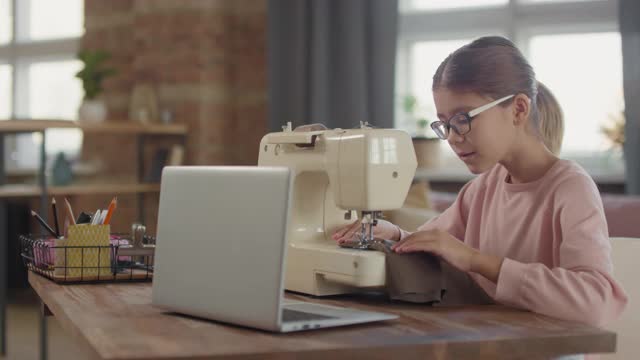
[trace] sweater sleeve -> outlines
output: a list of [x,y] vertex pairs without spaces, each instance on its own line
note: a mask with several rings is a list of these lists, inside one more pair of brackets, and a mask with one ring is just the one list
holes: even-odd
[[562,239],[558,249],[559,259],[558,266],[550,268],[540,263],[524,263],[505,258],[501,268],[496,291],[496,300],[502,303],[526,309],[535,312],[564,319],[577,321],[598,326],[604,325],[619,316],[627,302],[627,297],[623,289],[612,276],[611,247],[602,202],[597,189],[591,178],[586,175],[580,175],[563,182],[557,187],[554,208],[554,221],[559,222]]
[[[453,204],[447,208],[444,212],[426,222],[417,229],[419,231],[434,229],[439,229],[447,231],[458,239],[463,240],[465,232],[468,212],[470,205],[470,200],[476,190],[478,177],[463,186]],[[411,234],[411,232],[399,228],[400,234],[400,240]]]

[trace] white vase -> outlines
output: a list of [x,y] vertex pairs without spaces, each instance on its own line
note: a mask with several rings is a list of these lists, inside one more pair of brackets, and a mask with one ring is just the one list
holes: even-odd
[[106,106],[102,100],[83,100],[78,112],[79,117],[79,121],[94,122],[103,122],[106,118],[107,114],[107,110]]

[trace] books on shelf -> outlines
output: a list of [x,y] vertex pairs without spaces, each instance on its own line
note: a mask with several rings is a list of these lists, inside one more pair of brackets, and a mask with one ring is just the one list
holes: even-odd
[[184,147],[181,145],[175,145],[170,148],[165,148],[165,147],[157,149],[154,154],[150,168],[144,179],[146,183],[159,183],[161,179],[162,169],[166,166],[177,166],[182,165],[184,156]]
[[180,145],[174,145],[171,149],[169,160],[167,165],[172,166],[178,166],[183,165],[184,155],[184,146]]

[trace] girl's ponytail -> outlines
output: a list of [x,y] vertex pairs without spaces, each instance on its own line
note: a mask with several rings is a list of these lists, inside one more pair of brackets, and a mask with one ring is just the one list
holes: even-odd
[[557,100],[550,90],[545,85],[538,81],[537,84],[537,93],[536,100],[539,119],[539,127],[540,135],[544,143],[549,150],[558,156],[561,149],[564,131],[564,127],[563,112]]

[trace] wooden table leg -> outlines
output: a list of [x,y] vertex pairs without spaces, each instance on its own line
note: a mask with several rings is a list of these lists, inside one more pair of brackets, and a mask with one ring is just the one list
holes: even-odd
[[40,360],[46,360],[48,356],[48,348],[47,343],[48,345],[47,330],[47,317],[52,315],[52,314],[46,304],[44,304],[40,299]]

